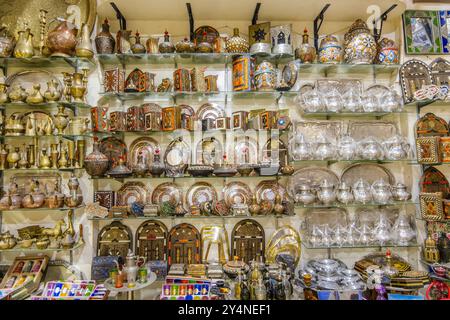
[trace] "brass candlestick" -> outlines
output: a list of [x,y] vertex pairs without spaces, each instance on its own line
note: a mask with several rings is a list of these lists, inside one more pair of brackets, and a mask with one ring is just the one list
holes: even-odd
[[50,153],[51,159],[52,169],[58,169],[58,159],[59,155],[58,150],[58,145],[57,143],[49,145],[51,146],[51,155]]
[[69,167],[73,167],[74,166],[75,150],[75,145],[74,141],[70,140],[68,140],[67,143],[68,161]]
[[38,139],[36,135],[33,140],[34,152],[34,159],[33,163],[32,168],[38,168],[40,160],[39,152]]
[[77,140],[77,144],[76,159],[76,168],[81,168],[84,166],[85,148],[85,141],[83,140]]
[[71,102],[72,97],[71,96],[72,77],[70,73],[66,72],[62,72],[63,76],[64,88],[63,92],[64,98],[66,102]]
[[40,9],[39,19],[40,29],[40,33],[39,52],[40,56],[43,56],[44,54],[44,50],[46,37],[47,17],[47,13],[49,12],[43,9]]

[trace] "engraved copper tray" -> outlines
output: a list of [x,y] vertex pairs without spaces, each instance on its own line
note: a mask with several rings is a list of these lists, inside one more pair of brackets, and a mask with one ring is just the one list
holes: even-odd
[[194,205],[198,207],[205,202],[216,201],[218,197],[217,198],[217,193],[214,187],[210,184],[206,182],[197,182],[191,186],[188,190],[186,196],[185,202],[189,209]]
[[122,206],[129,206],[135,202],[138,202],[142,204],[147,204],[150,199],[149,192],[144,183],[137,181],[129,181],[124,183],[121,188],[117,192],[117,205]]
[[283,186],[276,181],[274,180],[264,180],[259,183],[256,187],[255,191],[258,202],[265,200],[267,200],[274,203],[277,192],[278,194],[279,192],[283,200],[287,200],[287,194],[284,186]]
[[248,185],[242,182],[238,181],[228,182],[223,191],[225,201],[228,207],[231,207],[236,204],[243,204],[250,205],[252,197],[252,193]]
[[182,201],[182,189],[175,183],[171,182],[167,182],[161,184],[156,187],[152,194],[152,204],[156,204],[159,205],[164,202],[170,201],[172,204],[177,205]]
[[295,198],[295,195],[300,192],[300,188],[302,185],[306,185],[310,186],[313,190],[318,190],[320,183],[325,179],[337,187],[339,184],[339,178],[334,172],[327,168],[319,167],[307,167],[305,168],[299,169],[289,178],[287,186],[287,190],[290,197]]
[[[40,27],[39,24],[39,10],[44,9],[48,11],[47,16],[47,23],[57,17],[65,17],[69,7],[73,5],[78,6],[80,14],[79,29],[81,28],[81,23],[88,23],[92,32],[96,16],[97,4],[97,0],[32,0],[17,0],[13,1],[9,0],[0,0],[0,24],[6,24],[9,30],[14,34],[23,29],[24,23],[27,23],[34,36],[34,46],[37,47],[39,42]],[[48,25],[50,30],[56,27],[57,22]],[[72,12],[78,12],[77,8],[70,10]]]
[[398,130],[396,125],[394,122],[384,121],[351,121],[348,126],[348,134],[357,141],[360,141],[366,138],[371,137],[378,139],[378,141],[384,141],[392,137],[397,134]]
[[130,146],[129,150],[128,165],[129,168],[133,168],[137,163],[139,153],[142,152],[143,160],[147,165],[151,165],[153,162],[153,155],[157,149],[161,150],[159,143],[154,139],[150,137],[140,137],[133,141]]
[[396,180],[390,170],[378,164],[368,163],[357,163],[345,168],[341,176],[341,182],[344,182],[351,186],[357,181],[361,178],[370,184],[377,180],[382,179],[389,184],[394,185]]
[[315,142],[320,135],[324,135],[328,140],[334,144],[337,144],[339,137],[341,137],[343,133],[343,121],[300,121],[295,124],[295,132],[303,135],[308,142]]

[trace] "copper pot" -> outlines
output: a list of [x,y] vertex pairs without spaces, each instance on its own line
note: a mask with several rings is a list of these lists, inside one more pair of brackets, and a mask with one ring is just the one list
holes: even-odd
[[73,56],[75,48],[77,44],[77,36],[78,30],[75,25],[61,18],[57,18],[57,21],[60,21],[60,23],[55,29],[48,33],[47,42],[47,46],[52,54],[52,56]]

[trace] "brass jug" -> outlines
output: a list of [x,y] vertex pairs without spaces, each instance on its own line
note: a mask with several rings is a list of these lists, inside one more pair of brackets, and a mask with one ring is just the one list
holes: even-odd
[[44,102],[44,98],[41,93],[40,90],[40,84],[34,84],[33,87],[32,91],[31,91],[26,99],[26,102],[29,104],[39,104],[43,102]]
[[90,38],[90,32],[88,24],[83,24],[80,37],[76,46],[75,51],[77,57],[86,58],[92,58],[94,53]]
[[57,101],[59,100],[61,96],[61,92],[58,87],[59,86],[58,82],[54,79],[53,79],[47,82],[47,89],[44,93],[44,97],[47,102],[52,102]]
[[34,53],[33,42],[33,34],[32,34],[30,29],[28,27],[25,32],[24,30],[18,32],[19,36],[13,53],[14,57],[19,58],[29,58],[33,57]]
[[84,100],[87,88],[87,73],[86,69],[82,71],[85,73],[73,73],[72,78],[70,89],[70,93],[74,100],[72,101],[80,103],[84,103]]
[[77,44],[77,38],[78,30],[75,25],[68,21],[62,18],[57,18],[53,21],[60,21],[59,25],[54,29],[48,33],[47,40],[47,46],[50,51],[52,56],[59,56],[68,57],[73,56],[74,51]]

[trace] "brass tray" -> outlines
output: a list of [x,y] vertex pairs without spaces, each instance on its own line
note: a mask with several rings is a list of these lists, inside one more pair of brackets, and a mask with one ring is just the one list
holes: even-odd
[[294,257],[294,263],[297,267],[301,254],[301,242],[299,234],[296,230],[289,226],[283,226],[275,231],[266,247],[266,261],[269,263],[275,263],[277,255],[281,253],[288,253]]
[[144,183],[137,181],[129,181],[124,183],[121,187],[117,192],[117,206],[130,206],[135,202],[137,202],[145,205],[149,202],[150,198],[149,192]]
[[[6,24],[8,28],[13,34],[17,34],[19,30],[23,29],[24,23],[27,23],[34,36],[34,46],[37,47],[39,42],[40,27],[39,24],[39,10],[44,9],[48,11],[47,16],[48,25],[55,17],[65,17],[68,10],[69,6],[74,5],[80,9],[80,23],[86,23],[90,26],[91,34],[95,23],[97,8],[97,0],[91,0],[17,0],[13,1],[9,0],[0,0],[0,24]],[[53,23],[49,25],[49,29],[51,30],[56,27],[57,23]],[[81,24],[77,28],[81,30]]]
[[152,194],[152,204],[156,204],[159,205],[164,202],[169,201],[174,205],[178,205],[182,200],[182,189],[176,184],[171,182],[167,182],[161,184],[156,187]]
[[371,136],[382,142],[391,138],[399,132],[395,123],[396,122],[384,121],[351,121],[348,126],[348,133],[351,137],[357,141],[360,141]]
[[224,197],[225,203],[226,201],[227,206],[231,208],[235,204],[243,204],[250,205],[252,197],[252,193],[248,185],[242,182],[238,181],[234,181],[226,184],[226,185],[223,191]]
[[255,191],[258,203],[259,202],[263,200],[267,200],[273,203],[275,200],[276,194],[279,192],[283,200],[287,200],[287,194],[285,188],[280,184],[276,181],[272,180],[264,180],[259,183],[256,187]]
[[216,190],[212,185],[206,182],[197,182],[191,186],[186,193],[186,197],[185,202],[188,207],[189,208],[195,205],[195,206],[200,207],[201,204],[205,202],[215,201],[218,199]]
[[295,130],[296,134],[302,134],[306,140],[311,142],[316,141],[318,136],[323,135],[333,144],[337,145],[338,139],[342,136],[343,132],[343,121],[300,121],[295,124]]
[[128,165],[129,168],[134,168],[137,163],[139,153],[142,152],[143,160],[147,165],[151,165],[153,162],[153,156],[156,150],[161,149],[159,144],[156,140],[151,137],[140,137],[133,141],[130,146],[129,150]]
[[396,180],[390,170],[378,164],[368,163],[357,163],[345,168],[341,176],[341,182],[344,182],[351,186],[358,180],[361,178],[370,184],[377,180],[382,179],[389,184],[394,185]]
[[28,70],[15,73],[11,75],[6,78],[5,83],[10,86],[10,89],[16,85],[20,85],[29,93],[33,89],[33,85],[40,84],[40,91],[42,96],[47,89],[47,82],[51,81],[51,80],[55,81],[58,85],[57,89],[62,91],[63,87],[61,83],[57,77],[51,72],[46,70]]
[[327,168],[321,167],[308,167],[299,169],[289,178],[287,186],[287,191],[290,197],[294,199],[296,194],[300,191],[300,187],[303,185],[308,185],[314,190],[318,190],[320,183],[325,179],[337,187],[339,184],[339,177],[331,170]]

